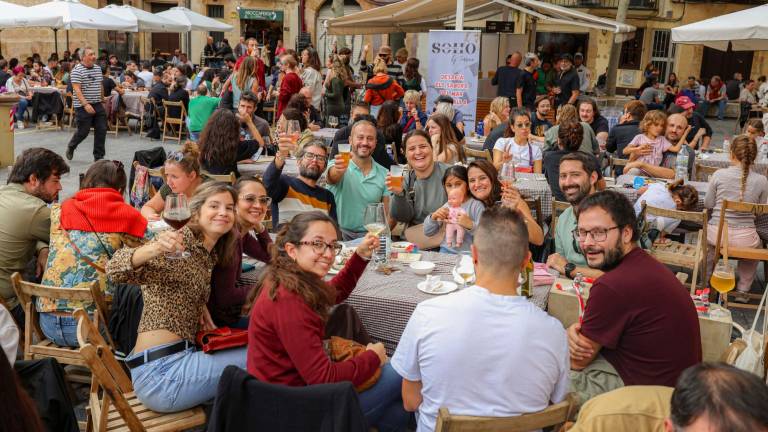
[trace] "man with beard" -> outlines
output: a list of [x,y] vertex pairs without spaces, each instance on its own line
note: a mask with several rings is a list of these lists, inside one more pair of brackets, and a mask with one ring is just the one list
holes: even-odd
[[[338,130],[335,134],[332,143],[329,157],[333,159],[338,152],[338,143],[348,143],[350,137],[353,124],[357,121],[362,120],[367,120],[374,123],[375,119],[370,114],[370,107],[367,103],[361,102],[356,102],[352,104],[350,115],[350,121],[348,125]],[[381,131],[377,129],[376,147],[372,156],[375,162],[387,169],[395,163],[386,151],[386,139]]]
[[[665,152],[661,167],[640,161],[632,161],[627,164],[628,169],[636,168],[643,171],[652,177],[658,178],[675,179],[675,170],[674,170],[677,153],[673,152]],[[667,124],[665,132],[666,139],[675,147],[681,140],[685,140],[691,129],[685,115],[679,114],[671,114],[667,119]],[[692,172],[695,159],[693,156],[693,151],[690,147],[688,150],[689,154],[688,170],[689,174]],[[636,152],[636,156],[640,156],[651,153],[651,149]],[[700,129],[702,136],[705,129]]]
[[329,165],[327,172],[328,189],[333,193],[335,200],[338,205],[338,221],[345,241],[365,236],[364,217],[365,209],[369,204],[384,203],[385,212],[388,214],[390,192],[385,188],[385,180],[388,170],[377,163],[371,158],[376,145],[377,128],[370,121],[359,120],[352,127],[350,140],[351,148],[351,158],[348,163],[340,153],[335,158]]
[[47,205],[57,200],[58,194],[62,188],[60,180],[61,176],[69,172],[69,168],[63,158],[51,150],[40,148],[31,148],[23,152],[16,160],[8,180],[8,184],[0,187],[0,294],[18,322],[23,323],[23,311],[17,300],[10,283],[10,275],[15,272],[24,273],[25,269],[32,258],[37,255],[36,273],[35,277],[39,278],[44,271],[48,255],[48,247],[50,227],[50,210]]
[[572,152],[561,157],[559,167],[559,186],[566,199],[571,205],[558,218],[555,230],[555,252],[547,258],[547,266],[558,271],[562,275],[569,278],[574,278],[578,272],[587,277],[595,278],[603,275],[601,271],[588,267],[586,259],[572,235],[573,230],[577,228],[577,222],[575,210],[583,199],[596,192],[596,184],[599,178],[599,165],[594,156],[580,152]]
[[702,356],[698,316],[688,291],[666,266],[636,245],[640,233],[636,227],[636,217],[632,205],[623,194],[613,191],[602,191],[586,197],[578,206],[578,228],[572,233],[586,257],[589,267],[605,272],[591,287],[582,322],[571,325],[568,330],[572,389],[578,392],[582,403],[596,395],[627,385],[674,386],[680,375],[686,368],[701,362]]
[[[326,189],[316,185],[325,169],[327,160],[327,149],[321,140],[316,140],[308,143],[297,153],[297,162],[299,169],[299,177],[294,177],[282,174],[282,170],[285,164],[282,152],[278,151],[273,162],[269,165],[264,174],[263,179],[268,194],[272,199],[271,210],[273,223],[278,226],[291,221],[296,214],[309,211],[318,210],[328,214],[331,218],[336,219],[336,205],[333,194]],[[289,137],[282,137],[277,146],[286,152],[291,150],[295,147]]]

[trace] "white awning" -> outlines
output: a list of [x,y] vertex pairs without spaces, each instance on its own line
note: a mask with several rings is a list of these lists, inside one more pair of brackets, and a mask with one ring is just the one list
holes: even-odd
[[191,31],[220,31],[224,32],[233,30],[233,26],[195,12],[185,7],[175,7],[159,13],[157,15],[180,24],[187,25]]
[[136,26],[130,22],[105,13],[81,3],[77,0],[54,0],[49,2],[32,6],[28,9],[55,17],[60,17],[62,20],[62,24],[53,28],[68,30],[73,29],[107,30],[135,32],[137,30]]
[[34,10],[30,10],[30,8],[11,3],[0,1],[0,10],[2,10],[2,14],[0,14],[0,29],[23,27],[60,27],[63,21],[62,17]]
[[[434,29],[444,29],[455,20],[456,10],[456,0],[405,0],[342,17],[327,20],[329,34],[341,35],[348,34],[378,34],[396,32],[424,32]],[[637,29],[633,26],[572,9],[536,0],[465,0],[464,21],[483,20],[497,15],[507,8],[519,11],[546,23],[581,26],[593,29],[604,30],[619,34],[631,34]]]
[[720,50],[726,51],[730,42],[733,51],[768,50],[768,4],[755,7],[678,27],[672,29],[671,38],[673,43],[690,44],[699,44]]
[[127,5],[118,5],[112,4],[98,10],[104,13],[129,21],[138,27],[138,31],[147,32],[185,32],[189,30],[189,26],[175,22],[161,16]]

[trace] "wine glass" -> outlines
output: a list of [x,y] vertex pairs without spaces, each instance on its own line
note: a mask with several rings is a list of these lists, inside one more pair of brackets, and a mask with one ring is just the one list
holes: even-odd
[[[377,203],[373,204],[368,204],[365,209],[364,214],[364,226],[368,233],[378,237],[386,228],[386,218],[384,212],[384,207],[382,203]],[[374,253],[374,261],[376,264],[380,264],[386,261],[386,256],[382,257],[380,253]]]
[[717,264],[711,276],[710,281],[710,286],[719,292],[719,305],[723,308],[712,312],[712,316],[728,316],[728,312],[724,308],[723,298],[725,294],[731,291],[735,288],[735,274],[732,266],[726,261],[724,261]]
[[461,278],[462,282],[462,289],[466,288],[466,283],[474,277],[474,269],[467,260],[463,254],[459,254],[456,260],[453,271]]
[[[163,213],[163,220],[169,225],[177,231],[184,227],[191,218],[191,214],[186,195],[182,193],[170,193],[165,199],[165,209]],[[166,254],[166,257],[170,259],[175,259],[188,258],[191,254],[187,251],[181,251]]]
[[502,193],[504,190],[508,190],[514,187],[514,184],[516,180],[515,163],[512,158],[503,164],[499,172],[499,179],[501,183],[502,187]]
[[329,127],[334,128],[334,129],[338,127],[339,123],[339,120],[337,116],[328,116],[328,123]]
[[[290,138],[293,145],[293,152],[295,152],[297,148],[299,138],[300,138],[302,131],[300,127],[300,124],[298,120],[288,120],[286,123],[286,135]],[[294,158],[293,154],[291,154],[291,158]]]

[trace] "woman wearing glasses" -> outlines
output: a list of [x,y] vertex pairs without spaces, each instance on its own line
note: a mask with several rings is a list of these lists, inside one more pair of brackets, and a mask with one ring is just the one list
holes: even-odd
[[543,156],[541,148],[535,143],[530,140],[531,130],[531,120],[528,111],[524,109],[516,108],[510,114],[508,126],[503,138],[498,139],[495,144],[493,150],[493,163],[498,171],[506,161],[514,160],[515,168],[518,172],[542,173],[542,162]]
[[[114,283],[127,283],[141,286],[144,304],[135,347],[124,363],[130,368],[133,386],[138,399],[150,409],[159,412],[176,412],[194,407],[214,397],[222,371],[227,365],[246,366],[246,351],[245,347],[228,349],[210,355],[196,350],[194,342],[197,331],[214,328],[206,303],[210,295],[210,283],[214,265],[231,265],[238,237],[233,227],[236,219],[235,211],[238,195],[233,187],[222,182],[211,182],[201,187],[190,201],[189,205],[191,217],[187,225],[177,231],[169,230],[161,232],[154,241],[137,248],[124,247],[116,252],[106,266],[106,274]],[[177,258],[172,254],[187,250],[189,257]]]
[[378,239],[370,234],[365,237],[337,276],[328,282],[324,280],[342,247],[338,240],[338,227],[325,213],[313,211],[300,214],[282,228],[278,234],[271,264],[267,267],[260,286],[252,295],[254,301],[250,316],[247,370],[261,381],[292,386],[300,386],[347,381],[359,386],[371,378],[381,366],[382,370],[380,378],[373,386],[359,394],[360,406],[370,426],[376,426],[380,431],[397,430],[407,424],[408,414],[404,411],[400,394],[402,380],[386,361],[385,347],[380,343],[368,345],[365,353],[343,362],[331,362],[323,347],[325,326],[331,307],[344,301],[352,291],[370,259],[373,250],[378,247]]
[[231,261],[227,264],[219,263],[214,268],[211,283],[211,294],[208,301],[208,308],[214,323],[218,326],[227,326],[239,328],[248,328],[248,318],[241,311],[251,286],[247,285],[239,285],[237,282],[241,275],[243,254],[263,262],[268,263],[270,259],[268,248],[272,241],[268,231],[263,222],[271,203],[271,199],[267,194],[266,189],[260,178],[255,177],[244,177],[239,179],[235,185],[238,196],[236,211],[236,228],[238,240],[235,244]]

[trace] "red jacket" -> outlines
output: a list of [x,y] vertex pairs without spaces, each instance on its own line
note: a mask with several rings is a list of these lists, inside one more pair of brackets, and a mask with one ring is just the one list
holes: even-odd
[[389,100],[398,101],[404,94],[404,90],[393,78],[386,74],[379,74],[370,79],[366,85],[366,91],[363,100],[371,105],[380,105]]
[[[279,286],[275,301],[269,298],[270,287],[266,284],[255,301],[251,312],[248,333],[247,368],[250,373],[261,381],[292,386],[299,386],[346,381],[350,381],[356,386],[362,384],[372,376],[381,364],[376,352],[369,351],[352,359],[342,362],[332,362],[322,347],[325,330],[325,322],[306,303],[300,296]],[[337,289],[337,304],[343,302],[352,291],[365,269],[367,262],[354,253],[343,270],[328,283]]]
[[276,118],[280,118],[283,110],[287,105],[291,97],[292,96],[300,91],[303,85],[302,81],[298,74],[292,72],[285,74],[280,85]]

